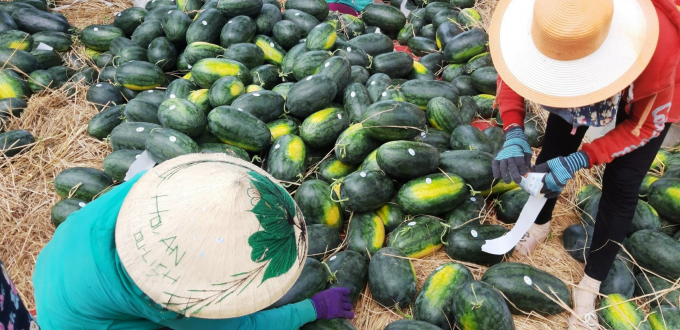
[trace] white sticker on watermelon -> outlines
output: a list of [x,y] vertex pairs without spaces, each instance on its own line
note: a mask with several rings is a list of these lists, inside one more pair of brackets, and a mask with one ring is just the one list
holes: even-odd
[[388,93],[384,92],[382,94],[383,97],[387,96],[387,94]]
[[170,136],[169,139],[171,142],[176,142],[176,140],[177,140],[175,136]]
[[356,95],[356,93],[355,92],[351,92],[350,96],[352,97],[350,98],[354,98]]
[[409,148],[408,151],[410,155],[415,156],[416,153],[415,152],[413,149]]
[[336,256],[332,256],[329,260],[330,261],[332,261],[336,259],[337,257]]
[[271,46],[269,47],[275,47],[275,45],[272,41],[269,45]]
[[426,182],[427,184],[431,184],[432,183],[432,179],[430,178],[426,178]]
[[172,99],[176,98],[176,95],[174,94],[170,94],[170,98]]
[[362,177],[366,177],[366,172],[362,172],[364,171],[360,172],[360,176]]
[[101,84],[97,84],[96,87],[102,87],[102,85]]
[[188,64],[187,67],[189,69],[193,68],[192,67],[192,65]]
[[144,131],[144,127],[139,127],[135,130],[138,132],[143,132]]
[[100,30],[99,29],[95,27],[93,30],[96,32]]
[[259,97],[261,95],[259,93],[255,93],[253,94],[255,97]]
[[205,21],[202,21],[202,24],[205,26],[207,26],[208,22],[207,24],[207,21],[203,20]]
[[338,114],[337,117],[338,119],[342,119],[342,115],[340,114]]
[[470,200],[474,202],[476,201],[476,198],[475,197],[471,197]]
[[280,144],[276,144],[274,147],[275,149],[279,149],[280,148]]
[[415,226],[416,224],[416,222],[410,222],[409,221],[408,226]]
[[78,204],[80,208],[84,207],[86,204],[87,203],[81,202]]
[[527,285],[531,286],[533,283],[530,277],[526,276],[524,277],[524,281]]
[[173,105],[169,107],[170,110],[174,110],[176,107],[177,106]]
[[476,230],[471,230],[471,235],[476,238],[477,236],[478,238],[478,234]]
[[347,47],[346,51],[347,49],[347,52],[351,52],[352,50],[352,48],[351,47]]

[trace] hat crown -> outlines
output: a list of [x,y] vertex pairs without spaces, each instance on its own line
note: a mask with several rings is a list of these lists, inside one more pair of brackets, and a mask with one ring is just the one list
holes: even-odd
[[614,10],[613,0],[535,0],[531,34],[535,44],[539,51],[550,58],[563,61],[580,59],[593,53],[601,46],[609,33]]

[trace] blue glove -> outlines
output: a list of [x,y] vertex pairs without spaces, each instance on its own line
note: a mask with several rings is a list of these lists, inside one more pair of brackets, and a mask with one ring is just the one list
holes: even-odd
[[502,148],[492,163],[492,169],[495,180],[502,177],[504,182],[509,185],[513,179],[518,184],[522,181],[522,176],[529,172],[532,155],[532,150],[521,127],[513,127],[506,132],[506,140]]
[[546,174],[542,181],[544,185],[540,192],[546,195],[544,196],[547,198],[557,198],[561,193],[568,180],[572,179],[577,171],[581,169],[589,166],[590,162],[588,155],[584,152],[580,151],[572,154],[566,157],[559,157],[552,159],[545,163],[534,166],[533,172],[546,173]]

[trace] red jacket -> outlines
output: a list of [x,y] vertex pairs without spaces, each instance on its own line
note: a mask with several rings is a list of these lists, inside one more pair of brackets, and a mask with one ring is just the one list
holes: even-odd
[[[611,162],[615,158],[626,154],[644,145],[650,140],[658,136],[663,130],[666,123],[675,123],[680,122],[680,11],[676,5],[680,5],[680,0],[653,0],[659,19],[659,25],[660,29],[658,46],[649,64],[639,77],[624,91],[625,111],[629,114],[629,118],[602,137],[582,146],[582,150],[589,154],[591,165],[599,165]],[[514,124],[523,125],[526,113],[525,109],[524,98],[516,93],[499,78],[498,83],[497,103],[505,127]],[[649,111],[646,111],[652,99],[654,103]],[[639,135],[632,133],[639,127]]]

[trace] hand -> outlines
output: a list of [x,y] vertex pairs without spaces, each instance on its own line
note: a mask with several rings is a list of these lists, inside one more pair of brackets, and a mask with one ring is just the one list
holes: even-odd
[[546,173],[546,174],[542,181],[544,185],[541,190],[541,193],[544,193],[546,198],[557,198],[561,193],[568,180],[572,179],[577,171],[583,168],[589,167],[590,161],[588,155],[584,152],[577,152],[565,157],[557,157],[545,163],[537,165],[533,168],[533,172],[542,173]]
[[506,132],[506,140],[502,148],[492,163],[493,174],[495,179],[502,177],[505,184],[510,184],[513,179],[518,185],[525,174],[529,172],[529,167],[531,163],[532,151],[524,132],[521,127],[513,127]]
[[343,287],[339,287],[323,291],[312,297],[311,300],[315,308],[317,315],[317,319],[332,319],[342,317],[349,319],[354,319],[353,307],[349,299],[350,290]]

